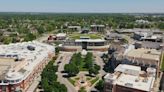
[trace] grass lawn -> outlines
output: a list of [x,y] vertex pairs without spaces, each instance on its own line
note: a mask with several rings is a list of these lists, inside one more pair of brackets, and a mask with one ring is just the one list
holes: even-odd
[[72,39],[80,39],[80,36],[86,36],[91,38],[92,39],[101,39],[102,36],[99,34],[82,34],[74,33],[76,34],[71,34],[68,36]]
[[79,80],[81,78],[77,77],[76,76],[75,80]]
[[77,92],[87,92],[83,86],[82,88],[79,88],[81,89]]
[[84,58],[82,58],[82,61],[78,67],[79,67],[79,71],[88,71],[88,69],[84,67],[85,65]]
[[88,81],[92,79],[91,77],[87,76],[86,80]]
[[96,78],[90,81],[92,85],[99,80],[99,77],[96,77]]
[[88,71],[88,69],[86,68],[81,68],[78,70],[83,71]]
[[164,71],[164,54],[163,54],[161,66],[161,70]]
[[68,80],[71,84],[75,85],[75,80],[74,80],[70,78],[68,78]]
[[57,41],[53,43],[56,45],[62,44],[62,42],[61,42]]

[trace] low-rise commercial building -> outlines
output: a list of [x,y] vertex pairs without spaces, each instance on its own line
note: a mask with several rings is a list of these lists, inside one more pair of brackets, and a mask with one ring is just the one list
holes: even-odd
[[164,32],[158,29],[145,29],[136,28],[132,29],[117,29],[116,31],[121,34],[134,34],[136,32],[152,32],[154,34],[163,34]]
[[152,35],[153,35],[152,32],[144,32],[140,31],[142,32],[134,32],[134,39],[139,40],[143,40]]
[[105,38],[107,40],[120,40],[124,39],[123,35],[116,33],[109,33],[111,34],[107,34]]
[[56,40],[65,40],[67,35],[65,34],[67,33],[58,33],[56,36]]
[[154,88],[155,79],[156,73],[156,69],[154,68],[149,68],[145,71],[142,71],[141,68],[142,67],[129,65],[120,64],[115,70],[113,74],[108,74],[103,78],[105,79],[104,92],[155,92],[153,88]]
[[105,27],[105,25],[91,25],[90,28],[91,26],[91,31],[96,32],[103,32]]
[[123,64],[134,65],[139,66],[143,69],[141,70],[145,70],[150,67],[155,68],[157,70],[156,74],[157,72],[157,76],[158,78],[161,73],[160,71],[161,59],[161,50],[154,49],[150,48],[137,48],[136,50],[134,45],[126,45],[122,47],[122,50],[116,49],[114,49],[114,47],[110,49],[109,50],[109,54],[111,57],[111,58],[110,62],[114,63],[113,65],[112,63],[114,70],[116,66],[117,67],[118,64]]
[[80,37],[81,39],[72,40],[68,40],[64,41],[63,47],[62,45],[63,50],[68,51],[75,51],[83,49],[90,50],[103,51],[107,51],[109,47],[109,44],[106,40],[102,39],[91,39],[87,37]]
[[162,42],[163,40],[163,35],[155,34],[152,33],[154,32],[135,32],[134,35],[134,39],[141,41],[149,41],[158,42]]
[[135,49],[133,45],[131,46],[129,46],[125,51],[123,55],[123,59],[121,59],[125,62],[136,65],[141,66],[146,68],[151,67],[153,67],[157,69],[157,74],[160,74],[160,70],[161,58],[161,51],[154,49],[143,48]]
[[81,31],[81,26],[68,26],[68,28],[69,30],[74,32],[75,31]]
[[145,41],[137,41],[139,42],[135,42],[135,45],[134,43],[136,50],[138,48],[142,48],[153,49],[160,50],[164,49],[164,48],[163,44],[159,42],[155,42]]
[[52,46],[35,41],[31,42],[26,42],[13,44],[5,45],[0,45],[0,92],[26,92],[26,91],[32,83],[36,77],[37,78],[40,75],[42,71],[45,66],[55,54],[55,50],[53,46]]

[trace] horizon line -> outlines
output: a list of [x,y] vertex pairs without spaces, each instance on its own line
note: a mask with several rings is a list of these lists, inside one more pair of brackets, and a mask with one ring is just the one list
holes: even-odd
[[164,14],[164,12],[51,12],[41,11],[43,12],[35,11],[36,12],[30,11],[0,11],[0,13],[60,13],[58,14],[63,13],[72,13],[77,14],[75,13],[79,14],[77,13],[84,13],[82,14],[88,13],[92,14],[96,13],[103,14]]

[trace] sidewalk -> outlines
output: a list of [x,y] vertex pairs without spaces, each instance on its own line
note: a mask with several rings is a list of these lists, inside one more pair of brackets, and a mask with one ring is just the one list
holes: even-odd
[[36,89],[40,81],[41,77],[40,76],[36,78],[36,80],[35,78],[33,82],[26,92],[34,92]]

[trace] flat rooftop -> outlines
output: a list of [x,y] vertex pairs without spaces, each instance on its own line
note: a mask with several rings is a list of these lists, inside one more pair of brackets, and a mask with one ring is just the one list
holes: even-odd
[[75,42],[105,42],[105,40],[103,39],[76,39]]
[[150,92],[148,91],[150,91],[152,86],[153,86],[155,79],[154,77],[145,77],[147,78],[136,76],[130,75],[122,73],[118,79],[116,81],[117,85],[123,86],[136,89],[146,91]]
[[119,65],[115,68],[116,73],[117,72],[121,72],[130,74],[138,76],[140,71],[141,71],[141,67],[136,66],[124,65],[126,64],[121,64]]
[[105,27],[105,25],[89,25],[92,27]]
[[124,32],[128,33],[141,32],[148,32],[159,33],[157,32],[162,33],[164,33],[164,32],[158,29],[145,29],[136,28],[132,29],[118,29],[118,33],[119,32],[125,33]]
[[35,41],[32,42],[28,42],[18,43],[6,45],[0,45],[0,80],[16,79],[23,76],[24,77],[20,79],[25,79],[33,70],[40,62],[46,58],[48,58],[48,53],[53,53],[54,51],[54,47],[49,45],[45,44]]
[[149,49],[142,48],[138,49],[133,49],[126,53],[125,56],[137,58],[141,58],[146,59],[159,61],[160,59],[161,52],[155,49]]
[[55,36],[60,37],[65,37],[67,35],[64,33],[59,33]]
[[[129,88],[138,89],[138,90],[147,91],[149,92],[152,91],[153,86],[154,84],[155,78],[154,73],[155,75],[157,73],[153,72],[154,74],[152,75],[150,75],[147,73],[145,72],[151,72],[148,70],[157,70],[153,68],[151,68],[146,71],[141,71],[141,67],[137,66],[129,65],[121,64],[114,70],[116,71],[112,74],[108,74],[104,77],[106,82],[107,82],[111,83],[111,81],[113,85],[117,85]],[[142,73],[142,77],[141,75]]]
[[81,26],[68,26],[68,28],[71,28],[69,29],[74,28],[81,28]]

